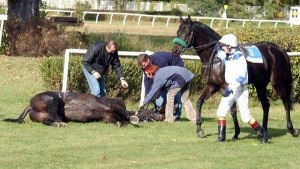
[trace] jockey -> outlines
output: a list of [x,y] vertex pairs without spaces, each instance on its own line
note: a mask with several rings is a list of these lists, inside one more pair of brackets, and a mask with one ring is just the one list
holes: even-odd
[[[249,94],[247,86],[248,80],[247,63],[243,53],[235,49],[238,45],[238,41],[236,36],[232,34],[226,34],[219,40],[221,48],[221,52],[220,56],[223,56],[222,58],[220,57],[225,65],[225,80],[228,84],[228,87],[224,90],[222,98],[217,111],[218,123],[218,141],[222,142],[226,140],[226,119],[225,117],[228,111],[235,101],[238,103],[239,109],[241,113],[241,118],[244,123],[248,123],[257,133],[259,138],[260,138],[262,143],[266,143],[269,137],[268,132],[264,130],[264,128],[252,117],[251,117],[248,105],[248,100]],[[226,56],[224,57],[225,52]]]

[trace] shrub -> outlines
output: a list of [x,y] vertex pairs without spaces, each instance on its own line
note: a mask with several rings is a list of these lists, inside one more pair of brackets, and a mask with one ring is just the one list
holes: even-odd
[[63,51],[70,46],[80,48],[83,44],[80,38],[82,36],[74,37],[79,34],[66,33],[62,27],[56,26],[48,20],[36,19],[27,20],[25,24],[15,20],[10,20],[5,23],[5,37],[3,42],[5,47],[3,52],[8,55],[13,56],[20,56],[18,55],[35,57],[57,55],[62,54]]
[[[136,58],[129,57],[131,58],[122,57],[121,59],[122,67],[124,74],[129,85],[129,88],[124,90],[121,86],[120,82],[116,74],[110,69],[107,74],[107,78],[106,82],[107,86],[107,93],[109,97],[120,98],[125,99],[131,101],[138,101],[140,98],[142,78],[142,72],[136,63]],[[49,90],[53,90],[58,91],[62,89],[63,65],[63,57],[50,57],[45,59],[41,66],[41,72],[45,88]],[[89,89],[85,78],[82,72],[82,67],[81,62],[82,56],[73,56],[70,58],[69,67],[67,89],[68,91],[89,92]],[[201,64],[197,64],[193,61],[189,61],[185,61],[185,66],[190,70],[196,75],[192,82],[191,93],[200,93],[203,87],[200,74]]]

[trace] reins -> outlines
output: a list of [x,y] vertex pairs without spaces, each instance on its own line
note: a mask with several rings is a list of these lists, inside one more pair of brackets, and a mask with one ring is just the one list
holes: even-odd
[[[182,51],[184,52],[189,49],[193,49],[197,52],[202,51],[218,43],[218,41],[212,41],[214,42],[210,42],[206,44],[194,47],[193,46],[188,48],[183,49]],[[209,68],[208,69],[208,78],[211,74],[211,72],[213,64],[216,63],[220,62],[220,60],[214,61],[214,56],[213,58],[214,50],[211,54],[210,60],[206,63],[202,64],[202,67],[205,69]],[[194,40],[195,36],[194,38],[194,33],[193,29],[195,28],[192,28],[192,33],[191,31],[190,37],[188,41],[189,44],[192,44]]]
[[219,41],[212,41],[214,42],[210,42],[210,43],[195,47],[193,48],[197,51],[204,50],[205,49],[213,45],[214,45]]

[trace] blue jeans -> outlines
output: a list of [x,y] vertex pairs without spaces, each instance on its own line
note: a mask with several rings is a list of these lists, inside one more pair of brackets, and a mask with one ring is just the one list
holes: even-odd
[[[179,93],[175,95],[174,102],[175,110],[175,114],[173,115],[175,115],[177,120],[181,118],[180,117],[182,112],[182,109],[181,94],[179,91]],[[155,100],[155,108],[156,110],[161,107],[164,107],[166,103],[166,94],[167,96],[168,89],[164,90],[161,94],[160,97]]]
[[106,95],[106,90],[105,77],[103,76],[102,75],[100,79],[97,79],[91,74],[86,70],[87,69],[83,67],[83,71],[84,75],[86,78],[92,95],[96,96],[97,97],[105,97]]

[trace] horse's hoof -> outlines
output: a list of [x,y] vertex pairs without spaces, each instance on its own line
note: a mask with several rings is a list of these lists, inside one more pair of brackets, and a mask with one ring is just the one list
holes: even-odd
[[264,143],[262,144],[267,143],[268,139],[269,139],[269,135],[268,132],[267,132],[263,134],[261,138],[261,143]]
[[203,129],[198,132],[198,136],[199,138],[203,138],[204,136],[204,130]]
[[295,130],[291,133],[293,137],[298,137],[299,133],[300,132],[296,129],[293,129]]
[[121,127],[122,125],[122,123],[118,121],[114,124],[118,127]]
[[61,122],[60,124],[59,122],[59,127],[67,127],[67,124],[63,122]]
[[50,125],[53,127],[60,127],[60,124],[58,122],[54,122]]
[[130,122],[133,124],[138,124],[139,123],[139,119],[138,116],[131,116],[130,118]]
[[238,140],[238,136],[233,136],[232,140]]

